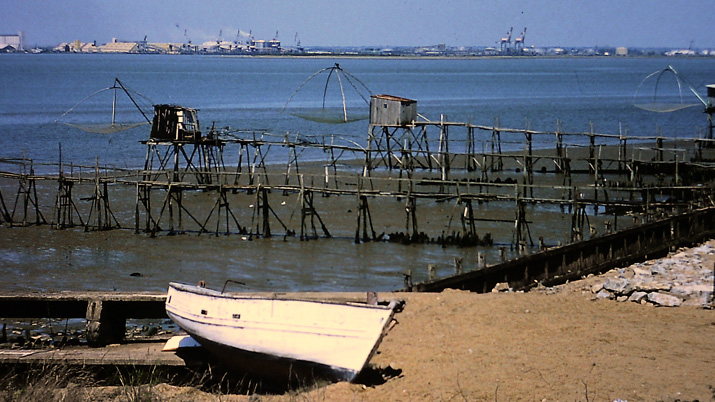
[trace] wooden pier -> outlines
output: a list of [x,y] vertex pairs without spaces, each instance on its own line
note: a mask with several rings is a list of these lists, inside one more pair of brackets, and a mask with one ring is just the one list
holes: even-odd
[[196,367],[206,362],[199,358],[183,358],[172,352],[161,352],[165,339],[151,342],[138,342],[115,344],[106,347],[68,346],[61,348],[31,349],[0,349],[0,365],[36,365],[59,364],[71,366],[90,367],[115,367],[120,366],[135,368],[160,366],[165,367]]
[[[270,238],[278,224],[283,234],[300,234],[301,238],[329,237],[336,230],[325,222],[326,212],[316,207],[313,196],[340,196],[355,199],[353,208],[370,217],[369,208],[383,199],[402,200],[406,222],[417,222],[417,203],[449,200],[468,214],[471,202],[500,202],[512,205],[514,219],[503,223],[523,229],[514,239],[512,249],[527,240],[528,218],[524,216],[524,204],[555,205],[569,209],[601,208],[613,215],[614,226],[618,215],[629,212],[646,215],[678,212],[712,205],[713,139],[691,138],[668,142],[662,136],[642,137],[591,132],[582,133],[550,132],[443,121],[417,122],[395,126],[372,125],[366,148],[338,136],[314,137],[288,134],[282,137],[263,132],[212,132],[209,137],[171,139],[154,138],[143,143],[148,147],[144,170],[133,171],[103,166],[74,166],[61,161],[53,166],[58,175],[35,174],[36,163],[26,159],[0,159],[0,224],[13,226],[48,225],[59,230],[80,226],[89,231],[134,227],[135,233],[172,234],[191,232],[221,234],[237,233]],[[297,195],[301,205],[299,224],[290,228],[274,209],[277,196]],[[248,217],[234,208],[237,195],[254,196],[253,210]],[[581,216],[568,230],[575,240],[586,238],[588,220]],[[127,202],[115,201],[132,191],[134,218],[132,222],[118,218],[117,209],[126,217]],[[197,190],[209,195],[207,205],[191,205],[186,195]],[[267,163],[266,156],[274,149],[284,150],[286,165]],[[478,234],[470,232],[482,217],[472,215],[462,226],[461,237]],[[417,234],[415,225],[407,225],[403,233],[408,239]],[[301,160],[301,154],[323,155],[327,160]],[[524,151],[502,152],[503,145],[522,147]],[[550,138],[557,138],[555,149],[543,148]],[[371,223],[360,219],[353,233]],[[428,130],[438,130],[438,136],[428,135]],[[321,230],[314,230],[317,221]]]
[[38,318],[78,318],[87,320],[86,331],[86,338],[89,345],[94,346],[100,346],[122,342],[125,336],[126,320],[130,318],[137,319],[167,318],[164,306],[166,295],[151,293],[113,293],[91,292],[62,292],[58,293],[7,294],[0,296],[0,317],[29,319]]

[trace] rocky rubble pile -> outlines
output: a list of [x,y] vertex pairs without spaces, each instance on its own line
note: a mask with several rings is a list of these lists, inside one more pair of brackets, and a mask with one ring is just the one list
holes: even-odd
[[714,282],[715,254],[715,241],[710,241],[698,247],[689,249],[682,249],[666,258],[639,263],[626,268],[621,268],[611,271],[594,282],[590,289],[598,299],[613,299],[624,302],[629,301],[645,304],[651,303],[656,305],[674,307],[681,306],[700,306],[705,307],[712,306],[715,287]]

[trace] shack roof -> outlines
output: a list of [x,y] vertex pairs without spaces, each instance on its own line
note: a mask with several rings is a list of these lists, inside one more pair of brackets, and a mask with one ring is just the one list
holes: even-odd
[[388,100],[401,102],[406,103],[411,103],[416,102],[415,100],[384,94],[380,94],[382,95],[373,95],[370,97],[374,98]]

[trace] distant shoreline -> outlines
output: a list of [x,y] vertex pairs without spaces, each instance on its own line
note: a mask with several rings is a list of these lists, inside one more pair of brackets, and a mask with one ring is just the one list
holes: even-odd
[[689,56],[681,55],[669,56],[661,54],[647,55],[642,54],[621,56],[609,55],[582,55],[578,54],[556,55],[407,55],[342,54],[230,54],[208,53],[179,53],[175,54],[169,53],[104,53],[96,52],[92,53],[76,52],[49,52],[34,53],[28,52],[0,53],[0,55],[84,55],[88,56],[107,55],[148,56],[198,56],[228,58],[289,59],[375,59],[398,60],[502,60],[525,59],[655,59],[660,58],[681,60],[686,59],[715,59],[713,56]]

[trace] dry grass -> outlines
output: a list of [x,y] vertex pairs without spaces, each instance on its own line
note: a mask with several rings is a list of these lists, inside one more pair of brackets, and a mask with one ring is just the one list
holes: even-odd
[[86,373],[61,365],[35,365],[23,367],[15,367],[2,371],[2,377],[0,377],[0,400],[21,402],[26,401],[67,401],[65,402],[91,400],[91,390],[83,386],[89,379]]

